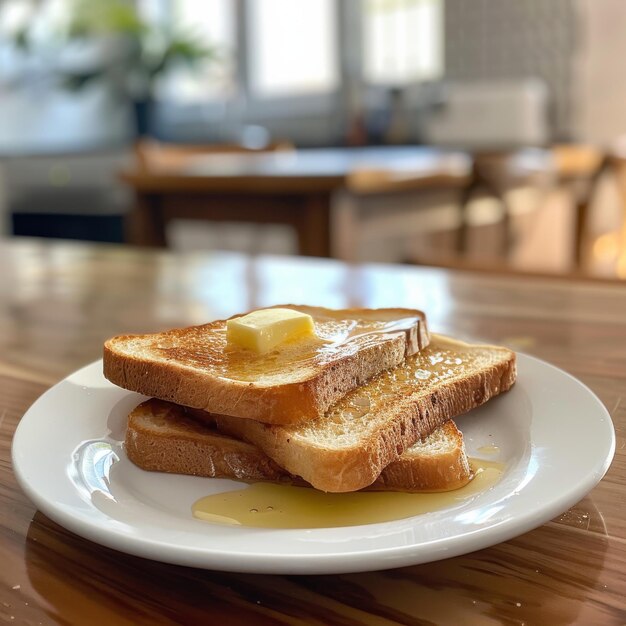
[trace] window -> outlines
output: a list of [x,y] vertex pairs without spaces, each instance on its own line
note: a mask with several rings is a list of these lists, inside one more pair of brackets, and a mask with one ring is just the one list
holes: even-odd
[[337,40],[337,3],[333,0],[250,0],[247,24],[249,89],[253,97],[263,98],[327,93],[336,89],[339,83],[339,62]]
[[442,21],[443,17],[442,0],[362,0],[363,12],[363,71],[365,81],[371,84],[390,85],[404,85],[414,82],[441,78],[443,71]]
[[338,90],[342,81],[341,56],[350,59],[350,71],[362,76],[366,84],[389,87],[406,85],[419,81],[439,79],[443,74],[443,0],[359,0],[349,3],[344,0],[239,0],[138,0],[143,14],[164,25],[194,33],[219,51],[219,61],[206,63],[197,71],[182,68],[166,79],[164,91],[167,98],[184,102],[226,100],[233,97],[238,89],[249,96],[252,104],[293,97],[327,96]]
[[[247,49],[247,84],[244,88],[255,100],[328,93],[336,89],[339,83],[339,70],[337,36],[337,0],[248,0],[242,4],[230,0],[205,0],[201,3],[197,0],[140,0],[141,13],[150,20],[195,34],[217,50],[217,60],[208,62],[198,69],[179,68],[164,80],[159,93],[166,98],[188,103],[222,99],[232,96],[237,88],[237,53]],[[245,33],[246,41],[237,41],[237,31]],[[245,28],[238,28],[238,22],[245,20]]]

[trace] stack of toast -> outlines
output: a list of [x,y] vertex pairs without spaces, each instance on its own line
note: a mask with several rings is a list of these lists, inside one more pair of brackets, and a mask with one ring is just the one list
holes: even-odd
[[266,480],[307,484],[326,492],[345,492],[367,489],[414,491],[440,491],[458,488],[471,480],[471,470],[464,448],[463,437],[451,419],[480,405],[514,385],[516,373],[514,353],[502,347],[468,344],[428,332],[425,313],[410,309],[331,309],[286,305],[272,310],[271,334],[281,337],[285,313],[307,317],[313,331],[309,334],[289,336],[274,346],[267,343],[267,327],[252,326],[255,344],[237,343],[230,334],[236,323],[248,331],[244,323],[251,316],[240,316],[193,327],[148,335],[118,336],[106,342],[104,350],[104,374],[112,383],[154,398],[139,405],[129,416],[125,447],[128,457],[142,469],[210,477],[225,477],[248,481]]

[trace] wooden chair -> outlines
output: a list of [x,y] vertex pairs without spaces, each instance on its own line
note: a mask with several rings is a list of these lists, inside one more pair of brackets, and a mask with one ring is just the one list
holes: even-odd
[[502,239],[502,252],[505,257],[514,245],[514,236],[511,220],[511,213],[507,196],[512,190],[526,186],[543,184],[547,173],[550,169],[550,157],[547,151],[540,149],[523,149],[513,151],[477,153],[473,155],[472,178],[464,192],[461,206],[457,245],[460,254],[467,252],[469,227],[469,207],[472,200],[478,193],[495,198],[501,206],[501,218],[504,235]]
[[[391,241],[400,237],[410,242],[411,237],[422,233],[428,219],[424,214],[430,209],[434,210],[443,205],[458,205],[460,195],[469,182],[470,162],[466,155],[442,155],[423,169],[379,169],[360,167],[351,172],[347,180],[345,189],[337,198],[334,212],[333,229],[333,256],[346,261],[358,261],[358,248],[364,245],[373,245],[384,240]],[[393,261],[406,261],[407,254],[396,250],[397,258],[374,259]]]
[[567,191],[571,197],[575,213],[574,218],[575,222],[572,255],[576,271],[581,268],[584,242],[588,225],[590,205],[600,179],[603,175],[607,168],[606,159],[601,150],[593,146],[577,144],[564,144],[553,146],[552,151],[556,184]]
[[621,237],[626,244],[626,136],[615,141],[611,147],[603,154],[599,154],[596,167],[588,185],[578,198],[576,219],[575,256],[577,268],[584,263],[584,254],[585,240],[590,220],[593,202],[600,183],[607,176],[614,177],[622,202],[623,222]]
[[514,243],[514,234],[511,222],[511,213],[507,198],[508,193],[517,187],[526,186],[539,186],[545,189],[554,188],[564,189],[572,198],[572,204],[575,214],[575,233],[572,256],[576,265],[580,264],[580,251],[587,219],[588,205],[592,191],[596,184],[602,168],[602,152],[593,146],[577,144],[560,144],[550,148],[524,149],[509,152],[478,154],[474,156],[472,180],[465,192],[462,204],[463,208],[459,236],[459,249],[464,252],[467,247],[468,215],[469,204],[474,194],[480,191],[496,198],[502,206],[502,221],[504,230],[503,245],[503,253],[506,257]]

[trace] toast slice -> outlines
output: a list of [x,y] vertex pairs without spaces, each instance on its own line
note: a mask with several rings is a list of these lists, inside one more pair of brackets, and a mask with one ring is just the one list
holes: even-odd
[[[151,398],[137,407],[129,415],[125,443],[126,453],[131,461],[144,470],[209,477],[222,477],[250,481],[264,480],[304,484],[302,480],[288,473],[253,445],[219,433],[215,429],[190,418],[183,407]],[[471,471],[464,447],[462,435],[453,422],[448,421],[424,440],[413,445],[396,461],[384,469],[379,478],[367,489],[413,491],[444,491],[461,487],[471,479]]]
[[316,338],[284,344],[280,349],[262,355],[226,342],[226,319],[208,324],[154,334],[118,336],[106,341],[104,348],[104,375],[112,382],[126,389],[214,413],[237,416],[274,424],[290,424],[308,421],[321,416],[342,397],[374,376],[401,363],[406,357],[424,348],[429,341],[424,312],[410,309],[349,309],[337,311],[318,307],[282,305],[309,314],[314,318]]
[[433,335],[429,346],[394,369],[381,374],[362,387],[351,392],[328,411],[324,418],[300,425],[284,426],[270,425],[234,417],[197,412],[196,417],[215,424],[220,431],[256,445],[279,465],[292,474],[300,476],[320,491],[342,492],[359,490],[373,483],[385,467],[397,460],[416,441],[426,437],[447,420],[479,406],[513,386],[516,376],[515,353],[503,347],[467,344],[446,337]]

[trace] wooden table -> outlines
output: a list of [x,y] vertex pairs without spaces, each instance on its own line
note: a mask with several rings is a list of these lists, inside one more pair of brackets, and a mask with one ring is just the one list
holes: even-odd
[[401,147],[312,149],[251,154],[222,154],[192,155],[177,164],[165,163],[147,168],[138,166],[122,172],[121,179],[135,191],[136,201],[129,231],[129,240],[137,245],[166,246],[166,225],[171,219],[178,218],[220,221],[288,224],[296,230],[300,254],[315,256],[329,256],[331,252],[331,211],[333,194],[354,184],[357,192],[377,190],[386,193],[411,190],[460,189],[468,183],[471,165],[468,156],[425,147]]
[[[250,258],[233,254],[182,255],[127,248],[22,241],[0,243],[0,622],[18,624],[275,624],[624,624],[626,620],[626,311],[626,287],[617,284],[501,276],[393,266],[350,266],[332,261],[286,258]],[[10,466],[10,439],[25,409],[48,387],[73,370],[100,356],[102,340],[119,332],[147,331],[221,317],[255,306],[285,301],[313,302],[337,307],[350,306],[410,305],[426,309],[433,329],[462,337],[483,339],[508,345],[543,358],[567,370],[590,386],[608,407],[617,430],[617,453],[611,469],[600,485],[577,505],[546,525],[504,544],[445,561],[383,572],[337,576],[273,576],[228,574],[155,563],[106,549],[71,534],[36,511],[17,485]]]

